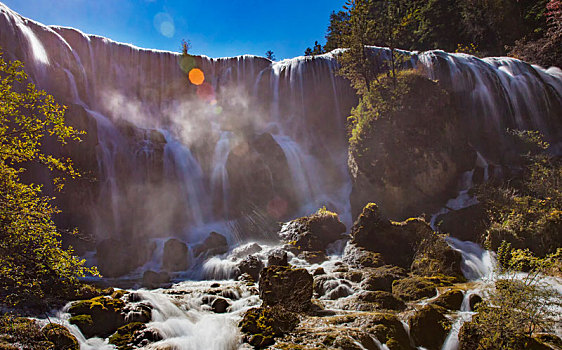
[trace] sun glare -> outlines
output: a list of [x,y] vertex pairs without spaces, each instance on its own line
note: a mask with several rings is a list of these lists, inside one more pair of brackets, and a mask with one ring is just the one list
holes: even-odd
[[194,68],[189,71],[189,79],[192,84],[197,85],[201,85],[205,81],[205,77],[203,71],[197,68]]

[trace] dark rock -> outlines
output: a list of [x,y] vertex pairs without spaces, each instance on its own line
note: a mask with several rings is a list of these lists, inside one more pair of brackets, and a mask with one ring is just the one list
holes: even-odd
[[380,253],[385,263],[407,268],[409,268],[412,263],[418,246],[423,239],[436,235],[429,225],[421,219],[410,219],[399,223],[390,221],[383,217],[377,205],[373,203],[369,203],[365,208],[353,226],[351,231],[352,241],[356,246],[366,249],[370,251]]
[[486,231],[489,221],[485,210],[480,203],[469,207],[454,211],[451,211],[437,217],[436,221],[439,225],[439,230],[461,240],[466,241],[481,242],[482,240],[481,234]]
[[278,337],[291,331],[299,324],[299,317],[294,313],[287,310],[280,306],[268,307],[252,308],[247,311],[239,325],[242,332],[247,334],[246,341],[258,349],[264,348],[274,343],[274,337]]
[[216,232],[211,232],[207,238],[200,244],[194,248],[194,255],[197,257],[203,254],[206,256],[211,256],[223,254],[227,252],[229,248],[226,238],[222,235]]
[[347,264],[358,268],[371,267],[378,267],[384,265],[384,262],[381,254],[367,250],[354,244],[348,244],[345,249],[343,258],[343,262]]
[[133,322],[119,328],[109,339],[109,343],[115,345],[119,349],[132,349],[138,347],[143,347],[151,343],[162,340],[164,338],[156,330],[148,328],[143,323]]
[[248,256],[238,264],[238,269],[241,274],[247,274],[251,276],[254,281],[258,281],[260,274],[264,267],[263,262],[257,257],[253,255]]
[[343,283],[341,284],[340,284],[335,288],[331,290],[327,293],[326,297],[331,300],[335,300],[346,297],[353,294],[353,290],[351,289],[349,285]]
[[364,278],[361,284],[361,288],[368,291],[383,291],[392,292],[392,285],[395,280],[401,279],[407,276],[406,270],[396,266],[387,265],[376,268],[370,269],[364,271]]
[[55,345],[55,349],[74,350],[80,350],[80,346],[78,341],[76,337],[70,333],[70,331],[62,325],[54,323],[49,323],[42,328],[41,331],[47,339]]
[[288,310],[296,312],[304,311],[310,307],[313,290],[313,277],[304,269],[295,269],[290,267],[278,266],[272,266],[266,268],[261,272],[259,280],[259,294],[264,306],[270,306],[281,305]]
[[118,240],[112,238],[99,242],[96,248],[96,256],[98,261],[97,266],[102,275],[106,277],[118,277],[126,274],[141,266],[149,260],[153,252],[156,247],[155,243],[147,244],[139,242],[133,243]]
[[151,289],[157,288],[162,286],[162,285],[170,282],[170,275],[166,272],[157,272],[150,270],[148,270],[143,273],[142,286]]
[[276,265],[281,266],[288,266],[288,259],[287,252],[283,250],[279,249],[277,249],[273,251],[268,255],[268,261],[267,266],[272,266]]
[[325,270],[321,267],[319,267],[314,271],[313,275],[314,277],[318,276],[323,275],[325,274]]
[[478,304],[482,302],[482,297],[477,294],[471,294],[469,297],[469,302],[470,310],[475,311],[477,310]]
[[163,259],[163,265],[164,269],[174,272],[175,271],[184,271],[188,269],[189,265],[189,261],[188,248],[186,244],[176,239],[172,238],[167,241],[164,246]]
[[218,283],[214,283],[209,287],[214,288],[219,288],[220,286],[220,284]]
[[380,310],[393,310],[400,311],[405,309],[405,303],[395,297],[391,293],[384,291],[366,291],[368,292],[363,292],[358,295],[357,299],[362,302],[367,302],[373,304],[374,308]]
[[450,310],[459,310],[462,304],[464,298],[464,294],[461,290],[457,289],[452,289],[443,293],[436,298],[432,303],[433,304],[444,308]]
[[352,326],[360,328],[364,330],[386,345],[390,350],[411,350],[410,341],[408,334],[399,318],[392,314],[388,313],[377,313],[371,313],[367,319],[358,318],[350,325]]
[[445,240],[443,236],[436,234],[432,234],[422,239],[418,244],[417,250],[413,261],[411,265],[411,272],[417,275],[426,276],[445,275],[455,277],[459,283],[466,281],[461,268],[462,262],[462,254],[451,248]]
[[73,316],[69,319],[69,323],[77,325],[85,336],[88,338],[95,336],[106,337],[110,335],[125,323],[125,318],[122,312],[125,305],[123,301],[119,299],[114,299],[110,297],[101,296],[89,300],[79,301],[72,304],[68,311]]
[[443,315],[446,313],[446,309],[433,305],[426,305],[415,313],[409,320],[410,334],[416,346],[422,346],[429,350],[440,350],[451,327],[451,322]]
[[227,310],[231,305],[232,304],[225,299],[223,298],[216,298],[212,303],[211,307],[212,307],[214,313],[225,313]]
[[337,214],[326,210],[319,210],[318,212],[309,216],[296,219],[284,225],[279,234],[282,239],[300,251],[324,251],[329,244],[343,238],[346,231],[346,227],[339,219]]
[[431,281],[427,279],[418,277],[412,277],[394,281],[392,285],[392,294],[404,301],[408,301],[417,300],[423,298],[432,297],[436,295],[437,293],[436,289],[437,285]]

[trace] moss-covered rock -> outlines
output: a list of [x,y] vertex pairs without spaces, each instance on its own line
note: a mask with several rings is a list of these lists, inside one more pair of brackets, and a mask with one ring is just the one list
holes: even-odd
[[384,265],[383,256],[379,253],[373,252],[365,249],[354,244],[348,244],[345,249],[343,258],[343,262],[353,267],[360,268],[366,268],[379,267]]
[[60,324],[50,323],[42,327],[41,331],[49,341],[55,345],[55,349],[60,350],[80,350],[80,347],[77,338],[71,334],[69,330]]
[[70,307],[68,311],[72,316],[69,322],[78,326],[84,335],[88,338],[94,336],[106,337],[112,334],[117,329],[125,324],[125,318],[123,312],[125,304],[122,300],[104,296],[100,296],[92,299],[75,302]]
[[313,276],[304,269],[297,269],[286,266],[271,266],[264,269],[260,275],[259,284],[259,294],[264,306],[270,306],[281,305],[288,310],[296,312],[304,311],[310,307],[313,290]]
[[337,214],[321,208],[319,211],[309,216],[298,218],[284,225],[279,234],[283,240],[300,251],[314,251],[312,252],[324,251],[329,244],[337,240],[342,239],[346,229],[345,225],[340,221]]
[[462,261],[462,254],[451,248],[445,240],[446,236],[435,234],[426,235],[419,244],[410,269],[415,274],[423,276],[445,275],[455,277],[458,282],[464,282],[465,280],[461,267]]
[[379,207],[374,203],[370,203],[366,205],[351,229],[352,243],[357,246],[373,252],[380,253],[382,258],[387,264],[396,265],[405,268],[409,268],[413,261],[418,247],[422,241],[436,235],[427,223],[421,219],[417,218],[412,218],[402,222],[394,222],[384,218]]
[[392,292],[392,283],[396,280],[405,278],[407,274],[405,269],[395,266],[390,265],[386,265],[377,268],[365,269],[363,275],[363,279],[361,282],[361,288],[368,291],[383,291]]
[[398,299],[390,293],[385,291],[366,291],[368,292],[363,292],[358,295],[357,299],[362,302],[366,302],[372,305],[374,310],[392,310],[399,311],[404,310],[406,306],[405,306],[404,302]]
[[437,297],[432,303],[433,304],[445,308],[449,310],[459,310],[462,304],[464,298],[464,294],[461,290],[457,289],[452,289],[447,291],[446,291]]
[[406,331],[401,321],[395,315],[388,313],[374,313],[369,316],[367,320],[363,319],[358,319],[354,325],[366,329],[371,334],[375,336],[381,343],[386,344],[390,350],[411,350],[410,340]]
[[[474,319],[473,321],[465,322],[461,327],[458,338],[459,340],[459,350],[471,350],[475,349],[490,350],[502,349],[517,350],[548,350],[557,349],[557,345],[547,341],[538,337],[533,338],[525,335],[519,335],[513,338],[506,338],[504,337],[500,339],[490,337],[490,335],[480,329]],[[502,345],[497,344],[499,339],[504,344]],[[548,344],[555,346],[553,347],[546,344]],[[548,338],[553,338],[549,336]]]
[[152,329],[148,329],[145,324],[137,322],[133,322],[119,328],[109,339],[109,343],[115,345],[120,350],[131,350],[141,346],[145,346],[153,342],[159,341],[163,339],[161,335],[156,331]]
[[398,298],[402,300],[407,301],[417,300],[423,298],[432,297],[437,294],[437,284],[427,278],[419,277],[411,277],[394,281],[392,287],[392,294]]
[[445,316],[446,310],[440,306],[432,305],[426,305],[415,313],[408,321],[410,329],[410,334],[416,346],[422,346],[429,350],[440,350],[445,339],[451,328],[451,323]]
[[287,310],[280,306],[269,307],[253,308],[247,311],[239,325],[243,333],[247,335],[245,339],[248,343],[259,349],[267,347],[275,342],[274,338],[292,331],[299,323],[299,317],[294,313]]
[[41,331],[41,329],[37,321],[22,317],[14,317],[10,315],[2,315],[0,318],[0,349],[5,350],[52,350],[54,346],[53,342],[49,341]]

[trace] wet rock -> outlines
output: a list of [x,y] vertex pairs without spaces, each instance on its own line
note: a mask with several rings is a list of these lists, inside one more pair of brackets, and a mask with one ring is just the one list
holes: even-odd
[[142,286],[151,289],[158,288],[165,284],[170,283],[170,275],[166,272],[157,272],[150,270],[148,270],[143,273]]
[[419,242],[415,256],[410,269],[415,274],[422,276],[446,275],[455,277],[458,282],[464,282],[465,280],[461,267],[462,263],[462,254],[451,248],[445,240],[444,236],[436,234],[432,234],[425,237]]
[[137,322],[133,322],[119,328],[109,339],[109,343],[115,345],[119,349],[131,349],[134,347],[143,347],[151,343],[162,340],[163,338],[156,330],[147,328],[145,324]]
[[445,292],[438,296],[432,303],[433,304],[445,308],[449,310],[459,310],[462,304],[464,298],[464,294],[461,290],[457,289],[453,289]]
[[290,267],[280,266],[272,266],[264,269],[260,275],[259,282],[259,294],[264,306],[270,306],[281,305],[288,310],[295,312],[304,311],[310,307],[313,290],[313,276],[304,269],[295,269]]
[[478,304],[482,302],[482,297],[477,294],[471,294],[469,297],[469,302],[470,310],[475,311],[477,310]]
[[225,313],[230,306],[232,306],[230,302],[223,298],[216,298],[212,303],[211,305],[213,312],[218,313]]
[[480,203],[469,207],[454,211],[451,211],[437,217],[436,221],[439,225],[439,230],[463,241],[481,242],[482,240],[481,234],[486,231],[489,224],[489,221],[485,210]]
[[51,342],[55,345],[55,349],[76,350],[80,350],[80,346],[78,341],[76,337],[70,333],[70,331],[62,325],[54,323],[49,323],[42,328],[41,331],[47,340]]
[[263,263],[257,256],[251,255],[242,260],[238,265],[238,269],[241,275],[246,274],[250,275],[253,281],[258,281],[260,274],[264,267]]
[[226,238],[222,235],[216,232],[211,232],[207,238],[200,244],[194,248],[194,255],[197,257],[203,254],[206,256],[211,256],[223,254],[227,252],[229,248]]
[[409,268],[413,261],[416,249],[422,240],[435,234],[429,225],[421,219],[415,218],[407,220],[403,222],[392,222],[383,217],[377,205],[373,203],[369,203],[358,218],[351,230],[352,243],[369,251],[380,253],[384,261],[388,264]]
[[383,291],[392,292],[392,285],[395,280],[401,279],[407,276],[406,270],[396,266],[387,265],[376,268],[370,269],[364,271],[364,277],[361,283],[361,288],[368,291]]
[[292,331],[299,324],[299,317],[294,313],[289,311],[278,305],[273,307],[264,307],[248,309],[239,325],[243,333],[247,334],[245,340],[258,349],[264,348],[273,344],[275,338]]
[[152,317],[152,311],[153,307],[149,304],[145,302],[140,303],[127,304],[123,310],[123,312],[125,315],[125,321],[128,323],[132,322],[136,322],[147,323],[151,321]]
[[185,271],[189,267],[189,263],[188,248],[186,244],[174,238],[167,240],[164,246],[163,259],[163,265],[164,269],[174,272],[175,271]]
[[411,350],[410,341],[409,337],[401,321],[395,315],[388,313],[371,313],[368,318],[363,318],[357,317],[355,321],[350,325],[363,329],[372,335],[382,343],[386,344],[387,347],[392,350]]
[[240,259],[245,257],[262,251],[262,247],[258,244],[256,243],[253,243],[245,245],[235,248],[230,255],[231,258],[236,259]]
[[343,258],[343,262],[349,265],[354,267],[361,268],[378,267],[384,265],[384,262],[381,254],[370,251],[367,250],[354,244],[348,244],[345,249]]
[[335,288],[330,291],[326,294],[326,297],[331,300],[335,300],[346,297],[353,294],[353,291],[348,284],[343,283],[341,284],[340,284]]
[[73,316],[69,319],[69,323],[77,325],[85,336],[89,338],[94,336],[105,337],[109,336],[125,323],[125,318],[122,312],[125,305],[122,300],[109,297],[101,296],[89,300],[79,301],[72,304],[68,311]]
[[300,251],[325,251],[327,245],[345,237],[343,235],[346,231],[346,227],[339,219],[337,214],[326,210],[319,210],[318,212],[309,216],[296,219],[284,225],[279,234],[284,241],[295,247]]
[[324,251],[302,251],[298,256],[299,259],[302,259],[306,261],[311,264],[320,264],[328,259]]
[[277,249],[273,251],[268,255],[268,259],[267,266],[272,266],[276,265],[281,266],[288,266],[288,259],[287,252],[281,249]]
[[139,242],[133,243],[123,241],[111,238],[100,242],[96,248],[96,255],[98,262],[97,266],[102,275],[106,277],[117,277],[125,275],[137,268],[141,266],[149,260],[156,246],[154,242],[147,244]]
[[400,311],[405,309],[405,304],[390,293],[385,291],[366,291],[368,292],[363,292],[358,295],[357,299],[362,302],[366,302],[371,303],[374,309],[381,310],[393,310]]
[[319,267],[314,271],[313,275],[314,277],[318,276],[323,275],[325,274],[325,270],[321,267]]
[[410,329],[410,334],[416,346],[422,346],[429,350],[440,350],[451,327],[451,322],[445,317],[446,309],[433,305],[426,305],[409,318],[408,322]]

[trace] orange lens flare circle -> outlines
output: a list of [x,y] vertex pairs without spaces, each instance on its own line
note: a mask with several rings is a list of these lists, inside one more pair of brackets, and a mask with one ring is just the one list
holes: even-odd
[[188,77],[191,83],[198,86],[202,84],[205,80],[205,77],[203,71],[198,68],[194,68],[189,71]]

